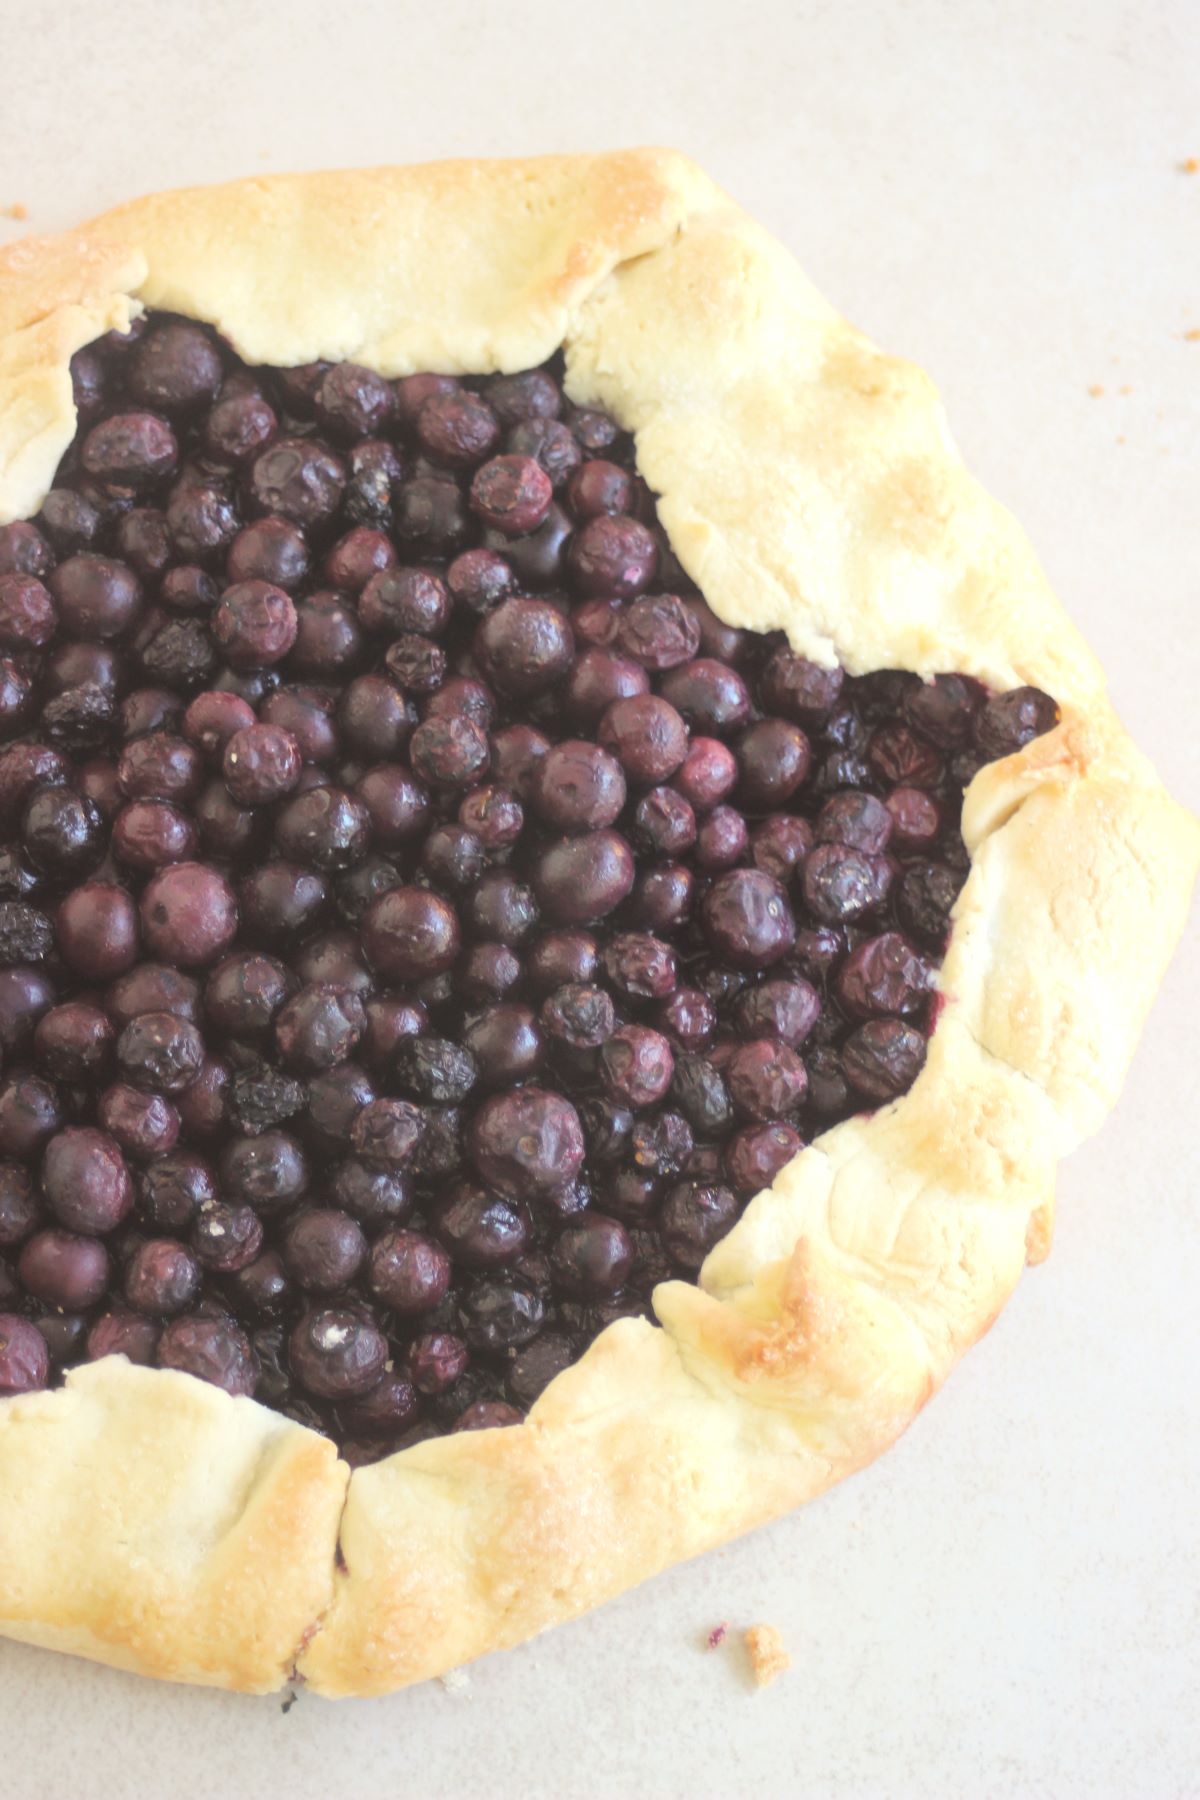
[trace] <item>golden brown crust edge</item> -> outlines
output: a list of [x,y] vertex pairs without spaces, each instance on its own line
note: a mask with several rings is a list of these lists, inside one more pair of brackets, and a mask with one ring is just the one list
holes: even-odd
[[[1111,1103],[1186,910],[1199,838],[1114,719],[1093,657],[1060,611],[1020,531],[962,470],[927,378],[877,351],[833,314],[782,250],[687,162],[665,151],[277,178],[132,202],[72,239],[31,241],[17,282],[0,253],[0,388],[60,397],[68,353],[121,316],[128,297],[214,320],[252,361],[354,356],[394,374],[425,365],[467,370],[529,366],[565,342],[571,394],[607,405],[631,428],[677,552],[719,613],[748,626],[785,629],[800,650],[856,668],[962,669],[1000,686],[1035,681],[1065,704],[1061,729],[976,779],[964,815],[973,862],[941,980],[946,1003],[923,1075],[900,1103],[832,1131],[797,1159],[710,1257],[697,1287],[671,1282],[655,1296],[664,1331],[629,1323],[611,1329],[545,1393],[525,1427],[435,1440],[353,1475],[339,1532],[345,1567],[331,1571],[342,1479],[327,1447],[290,1425],[275,1452],[292,1505],[266,1576],[209,1548],[184,1479],[173,1530],[154,1535],[120,1473],[109,1477],[112,1521],[140,1533],[136,1562],[103,1534],[81,1532],[104,1601],[80,1616],[80,1566],[56,1563],[51,1540],[17,1490],[24,1448],[10,1449],[21,1408],[54,1412],[99,1379],[105,1408],[92,1424],[97,1479],[130,1414],[168,1406],[163,1378],[111,1364],[77,1373],[66,1393],[0,1408],[0,1460],[18,1474],[0,1498],[0,1543],[18,1527],[28,1590],[0,1572],[0,1629],[155,1673],[257,1688],[279,1682],[295,1654],[309,1683],[327,1694],[382,1692],[525,1637],[816,1493],[886,1448],[1001,1308],[1028,1255],[1044,1249],[1056,1158],[1096,1126]],[[25,441],[21,417],[0,406],[0,516],[33,511],[74,426],[67,408]],[[248,1642],[223,1652],[220,1601],[245,1585],[265,1597]],[[63,1530],[86,1496],[48,1478]],[[202,1469],[188,1420],[174,1461]],[[259,1407],[218,1397],[276,1432],[286,1423]],[[49,1471],[73,1454],[66,1435],[43,1453]],[[140,1473],[160,1461],[138,1436]],[[200,1542],[184,1568],[178,1539]]]
[[187,1376],[132,1367],[120,1356],[71,1371],[65,1388],[5,1402],[0,1416],[0,1633],[152,1675],[258,1692],[275,1690],[289,1677],[299,1645],[332,1601],[336,1536],[349,1474],[329,1442],[250,1401],[236,1400]]

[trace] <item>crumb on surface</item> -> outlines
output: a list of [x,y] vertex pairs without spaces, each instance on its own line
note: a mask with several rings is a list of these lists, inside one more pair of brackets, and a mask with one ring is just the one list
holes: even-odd
[[455,1694],[465,1692],[471,1685],[469,1672],[462,1668],[454,1668],[447,1671],[439,1678],[442,1686],[446,1692]]
[[708,1650],[716,1650],[724,1640],[727,1634],[728,1627],[726,1622],[722,1621],[715,1626],[708,1632],[706,1641]]
[[1093,397],[1102,397],[1105,393],[1105,387],[1101,384],[1091,384],[1088,389],[1089,395]]
[[22,221],[28,218],[28,209],[23,202],[11,202],[4,210],[4,216],[13,220]]
[[1200,171],[1200,157],[1194,156],[1189,156],[1181,161],[1179,167],[1181,172],[1188,174],[1194,174]]
[[743,1635],[756,1685],[762,1687],[768,1685],[791,1666],[791,1659],[784,1645],[782,1637],[777,1628],[768,1624],[757,1624],[747,1629]]
[[1124,384],[1118,390],[1119,394],[1124,395],[1132,394],[1133,390],[1132,386],[1128,384]]
[[1200,341],[1200,327],[1187,329],[1183,334],[1184,340],[1189,342]]

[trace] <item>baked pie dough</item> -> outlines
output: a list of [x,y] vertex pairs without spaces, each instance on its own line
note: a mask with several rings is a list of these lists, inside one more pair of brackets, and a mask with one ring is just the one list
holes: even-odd
[[960,672],[1001,691],[1032,685],[1060,703],[1059,726],[975,775],[961,824],[972,861],[939,979],[943,1003],[923,1071],[902,1099],[832,1128],[793,1160],[708,1256],[697,1282],[666,1281],[653,1297],[659,1323],[619,1319],[549,1386],[521,1426],[435,1437],[350,1474],[328,1439],[259,1404],[181,1374],[109,1358],[69,1370],[64,1387],[0,1401],[0,1632],[149,1674],[262,1693],[296,1677],[327,1696],[380,1693],[521,1640],[811,1497],[885,1450],[997,1315],[1025,1266],[1048,1252],[1057,1160],[1097,1127],[1116,1096],[1141,1024],[1183,924],[1200,838],[1114,717],[1096,661],[1057,603],[1019,529],[964,470],[927,377],[877,350],[821,300],[787,253],[683,156],[650,151],[257,179],[140,199],[61,237],[19,241],[0,253],[0,522],[35,514],[76,429],[69,361],[77,350],[153,308],[209,322],[250,365],[350,360],[394,378],[427,369],[471,374],[532,368],[562,348],[569,398],[605,410],[636,437],[637,460],[679,561],[722,620],[759,632],[782,630],[800,655],[849,671]]

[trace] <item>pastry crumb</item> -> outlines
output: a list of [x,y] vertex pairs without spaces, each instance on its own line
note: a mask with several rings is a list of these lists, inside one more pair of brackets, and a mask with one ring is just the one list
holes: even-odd
[[1181,161],[1179,165],[1180,172],[1187,174],[1194,174],[1200,171],[1200,157],[1194,156],[1189,156]]
[[444,1690],[449,1693],[458,1694],[467,1691],[471,1685],[470,1676],[466,1670],[461,1668],[454,1668],[445,1672],[439,1679]]
[[768,1624],[757,1624],[747,1629],[743,1635],[756,1684],[761,1687],[768,1685],[791,1666],[791,1659],[784,1645],[782,1637],[777,1628]]
[[726,1622],[722,1621],[715,1626],[708,1632],[706,1640],[707,1647],[710,1651],[718,1648],[722,1643],[727,1635],[728,1627]]
[[1091,384],[1088,389],[1089,395],[1093,397],[1102,397],[1105,393],[1105,387],[1101,384]]
[[4,216],[12,220],[23,221],[28,219],[28,208],[22,202],[11,202],[4,210]]
[[1184,340],[1189,342],[1200,341],[1200,327],[1186,330],[1183,334]]
[[1119,395],[1129,395],[1133,393],[1133,389],[1131,385],[1125,384],[1118,389]]

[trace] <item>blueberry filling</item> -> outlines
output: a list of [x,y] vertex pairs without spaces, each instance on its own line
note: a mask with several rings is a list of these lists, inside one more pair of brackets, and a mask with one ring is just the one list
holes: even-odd
[[247,369],[206,327],[160,315],[80,352],[72,364],[80,428],[37,519],[0,528],[0,1394],[45,1387],[73,1363],[110,1354],[194,1374],[328,1432],[359,1462],[436,1432],[512,1424],[610,1320],[647,1314],[655,1282],[693,1274],[749,1201],[821,1129],[904,1093],[921,1069],[934,1017],[933,981],[968,864],[958,827],[962,790],[984,761],[1013,752],[1057,721],[1055,703],[1033,688],[994,696],[964,677],[847,676],[718,620],[674,560],[626,434],[565,398],[559,365],[480,381],[421,374],[390,382],[353,364]]

